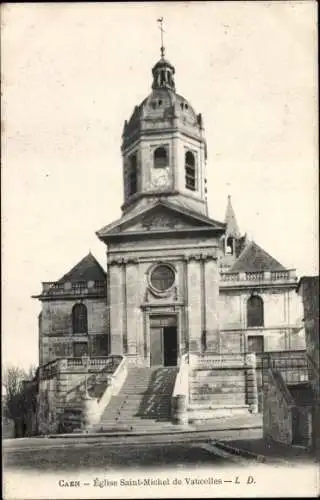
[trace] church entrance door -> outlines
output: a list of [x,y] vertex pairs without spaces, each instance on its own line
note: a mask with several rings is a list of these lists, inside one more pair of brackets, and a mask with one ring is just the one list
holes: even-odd
[[177,328],[177,319],[175,315],[169,316],[155,315],[150,317],[150,361],[152,366],[176,366],[177,364],[178,347]]

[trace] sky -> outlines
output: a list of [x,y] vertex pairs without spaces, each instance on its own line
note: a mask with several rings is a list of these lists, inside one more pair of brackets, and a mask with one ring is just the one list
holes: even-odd
[[138,104],[150,93],[152,80],[151,69],[160,56],[160,34],[156,18],[164,17],[166,56],[176,68],[175,80],[178,93],[187,98],[197,112],[203,115],[208,147],[208,200],[210,217],[224,221],[228,193],[230,194],[240,229],[288,268],[296,268],[298,276],[318,274],[318,172],[316,2],[285,2],[182,2],[2,4],[1,56],[2,62],[2,290],[3,294],[2,347],[3,362],[27,367],[38,360],[38,319],[40,302],[30,297],[41,290],[41,281],[56,281],[90,251],[106,269],[106,248],[95,235],[96,231],[120,216],[120,207],[123,201],[121,139],[123,124]]

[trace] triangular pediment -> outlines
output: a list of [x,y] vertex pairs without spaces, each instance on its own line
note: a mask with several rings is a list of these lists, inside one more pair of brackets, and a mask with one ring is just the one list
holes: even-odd
[[102,240],[104,236],[116,234],[129,234],[149,232],[161,232],[176,231],[204,229],[214,229],[224,231],[225,224],[213,220],[206,216],[186,209],[168,202],[159,202],[154,205],[148,207],[130,217],[124,217],[100,230],[97,234]]

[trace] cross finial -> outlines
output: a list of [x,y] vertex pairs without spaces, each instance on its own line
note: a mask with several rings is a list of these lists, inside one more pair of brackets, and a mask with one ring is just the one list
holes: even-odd
[[163,35],[164,31],[163,26],[163,17],[159,18],[157,20],[158,24],[159,22],[159,27],[161,34],[161,57],[164,57],[165,53],[165,49],[163,43]]

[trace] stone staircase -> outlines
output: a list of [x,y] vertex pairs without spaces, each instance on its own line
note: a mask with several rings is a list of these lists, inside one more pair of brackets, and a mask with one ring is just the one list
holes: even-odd
[[139,367],[130,367],[128,371],[127,377],[122,388],[117,396],[113,396],[101,417],[99,424],[93,429],[94,431],[125,430],[140,430],[145,431],[167,426],[165,425],[171,425],[171,398],[178,369],[170,367],[151,368]]

